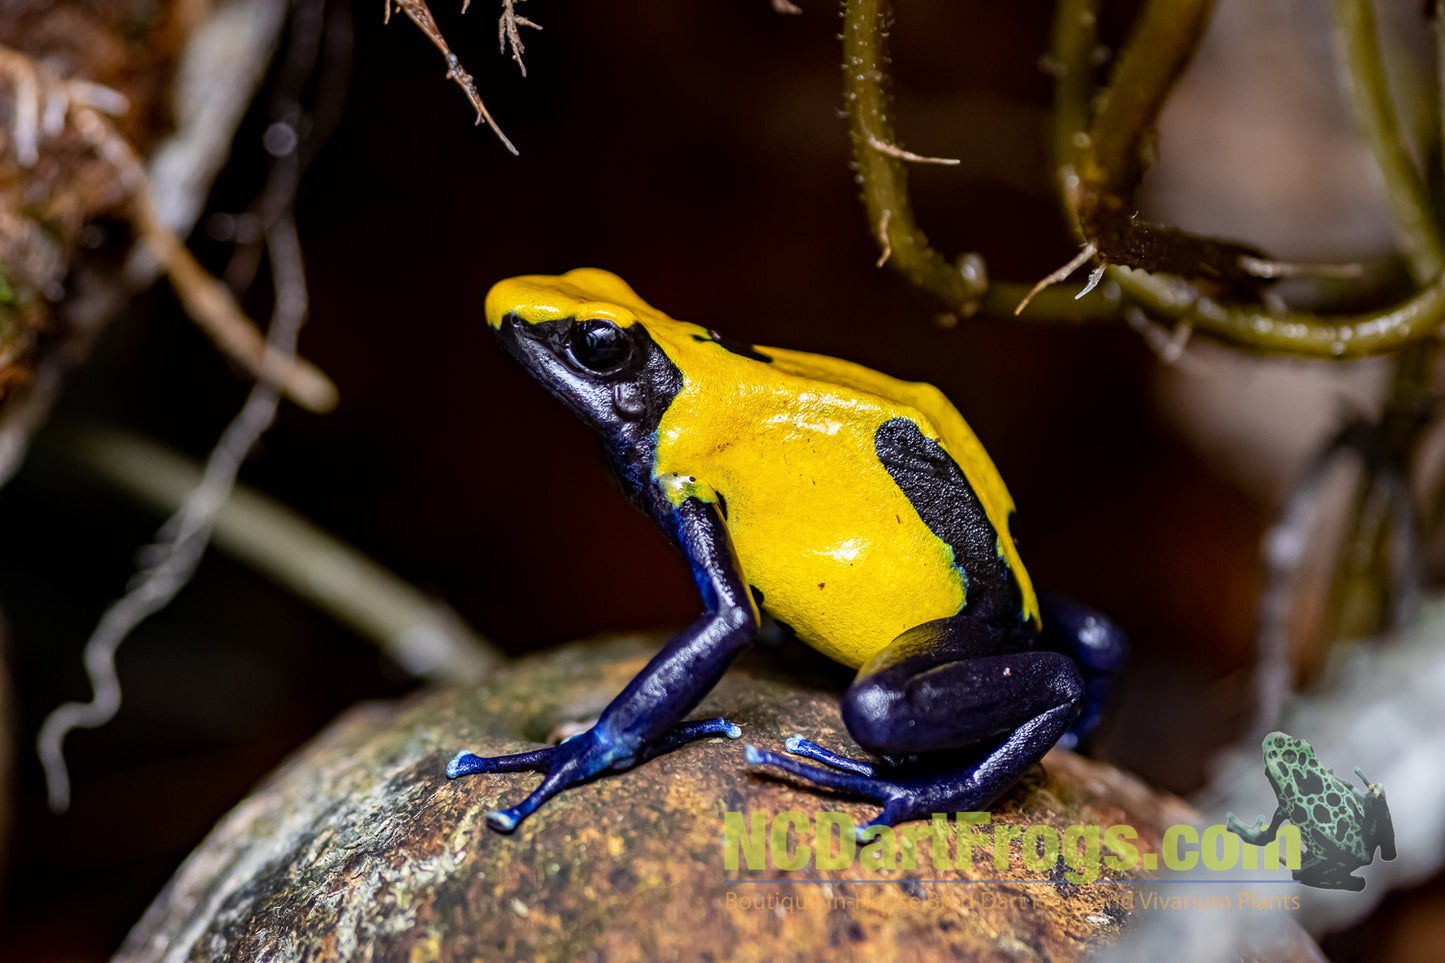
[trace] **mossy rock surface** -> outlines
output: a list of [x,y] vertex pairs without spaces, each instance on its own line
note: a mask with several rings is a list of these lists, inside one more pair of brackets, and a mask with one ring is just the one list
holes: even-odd
[[[961,870],[934,868],[926,836],[917,849],[917,869],[880,870],[858,863],[841,870],[724,870],[723,813],[844,812],[862,824],[878,807],[763,775],[745,766],[741,741],[712,738],[560,794],[508,836],[487,829],[485,814],[521,799],[540,778],[533,773],[446,779],[443,766],[460,747],[491,755],[519,751],[545,741],[559,726],[593,719],[655,651],[657,640],[621,639],[574,645],[513,663],[476,688],[427,692],[396,705],[368,704],[350,711],[279,769],[224,818],[178,872],[128,937],[118,960],[373,960],[420,961],[889,959],[1072,960],[1118,938],[1130,923],[1128,883],[1070,883],[1063,861],[1036,871],[1024,865],[1017,843],[1002,870],[986,852]],[[1057,749],[994,808],[992,825],[1131,825],[1141,852],[1158,852],[1163,829],[1196,818],[1186,805],[1106,766]],[[854,753],[838,714],[836,680],[808,682],[815,669],[781,671],[767,655],[735,666],[694,716],[723,715],[743,726],[745,741],[776,749],[794,731]]]

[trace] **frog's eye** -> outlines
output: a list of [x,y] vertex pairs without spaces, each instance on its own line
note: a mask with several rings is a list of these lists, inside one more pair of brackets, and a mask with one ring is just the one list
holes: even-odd
[[597,372],[606,372],[615,369],[628,360],[632,350],[632,342],[620,328],[609,322],[601,320],[589,320],[574,325],[571,335],[570,350],[574,359],[584,367]]

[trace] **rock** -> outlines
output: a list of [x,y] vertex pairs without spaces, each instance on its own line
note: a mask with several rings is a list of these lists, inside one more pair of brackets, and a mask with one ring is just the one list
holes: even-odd
[[[562,648],[503,667],[481,686],[423,693],[399,705],[366,704],[349,712],[286,763],[225,817],[176,874],[126,940],[117,960],[452,960],[817,959],[845,953],[865,958],[1071,960],[1117,938],[1133,916],[1128,882],[1070,882],[1068,865],[1056,858],[1026,867],[1017,842],[1002,869],[985,849],[961,869],[934,867],[926,822],[917,845],[900,844],[898,853],[917,857],[916,868],[879,869],[856,862],[843,870],[754,868],[724,869],[724,812],[759,814],[842,812],[864,823],[878,808],[748,770],[739,740],[711,739],[562,793],[508,836],[486,828],[485,813],[520,799],[539,779],[534,773],[446,779],[443,766],[460,747],[493,755],[533,747],[559,727],[592,719],[655,651],[657,640],[623,639]],[[1106,766],[1057,749],[994,808],[991,827],[1133,826],[1140,852],[1157,854],[1165,827],[1198,819],[1184,804]],[[841,727],[834,686],[777,667],[778,655],[763,653],[734,668],[694,716],[724,715],[744,728],[744,740],[776,749],[794,731],[846,752],[858,751]],[[1104,869],[1104,876],[1140,879],[1139,872]]]

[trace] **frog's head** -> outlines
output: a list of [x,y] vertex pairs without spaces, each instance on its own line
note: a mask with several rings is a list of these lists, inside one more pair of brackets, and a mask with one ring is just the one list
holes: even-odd
[[583,268],[558,276],[524,276],[501,281],[490,290],[485,301],[486,318],[505,348],[546,387],[595,430],[605,433],[657,420],[681,387],[681,375],[652,335],[695,326],[678,323],[647,305],[623,280],[604,270]]
[[1316,795],[1323,789],[1322,769],[1311,745],[1307,742],[1276,730],[1266,736],[1262,745],[1265,761],[1265,773],[1277,798],[1282,801]]

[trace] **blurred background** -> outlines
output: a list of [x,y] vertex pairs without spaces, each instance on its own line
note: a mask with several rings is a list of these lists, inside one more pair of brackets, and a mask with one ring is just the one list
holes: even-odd
[[[324,417],[288,405],[241,477],[447,603],[509,654],[522,654],[585,635],[684,625],[700,605],[684,563],[615,490],[589,434],[493,345],[480,313],[487,287],[499,278],[590,265],[614,270],[661,310],[743,340],[834,354],[944,389],[986,444],[1020,508],[1014,529],[1034,580],[1111,614],[1129,634],[1136,654],[1099,754],[1161,788],[1186,795],[1204,784],[1209,755],[1240,732],[1251,708],[1248,676],[1263,572],[1259,544],[1306,457],[1346,414],[1373,411],[1384,375],[1379,361],[1335,364],[1261,360],[1197,340],[1168,365],[1126,324],[1073,325],[1044,317],[948,321],[884,269],[858,202],[841,108],[837,5],[801,0],[802,15],[779,15],[768,1],[526,3],[526,78],[497,49],[492,4],[432,4],[438,23],[521,156],[513,157],[472,114],[427,38],[398,13],[384,26],[379,3],[328,2],[330,25],[352,20],[355,59],[343,118],[300,186],[297,215],[312,303],[300,350],[336,381],[341,403]],[[117,659],[125,701],[114,723],[67,738],[74,802],[64,817],[50,814],[33,745],[42,718],[60,702],[89,697],[80,651],[101,610],[121,592],[161,517],[77,463],[66,437],[75,426],[138,432],[201,460],[244,398],[248,383],[189,322],[165,282],[130,300],[69,378],[53,419],[0,497],[0,599],[14,706],[7,723],[14,764],[0,959],[102,960],[208,827],[286,754],[358,699],[399,696],[418,684],[374,648],[224,553],[212,550],[176,602],[135,631]],[[1153,219],[1254,243],[1287,260],[1349,260],[1388,256],[1393,240],[1379,182],[1340,93],[1324,0],[1220,0],[1205,46],[1166,111],[1140,203]],[[911,170],[918,219],[940,250],[982,253],[991,278],[1031,283],[1074,255],[1049,162],[1051,5],[907,0],[892,34],[897,126],[903,147],[962,163]],[[229,258],[227,215],[247,206],[265,178],[266,87],[241,126],[189,245],[216,272]],[[1437,934],[1427,921],[1440,887],[1391,897],[1368,922],[1324,942],[1332,955],[1403,959]],[[1111,4],[1106,36],[1122,36],[1137,5]],[[1399,35],[1429,45],[1400,4]]]

